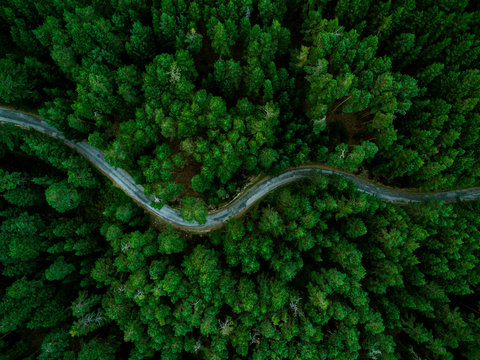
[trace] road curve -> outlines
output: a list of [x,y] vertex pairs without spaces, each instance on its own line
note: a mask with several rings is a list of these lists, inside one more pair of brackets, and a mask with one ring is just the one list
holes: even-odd
[[475,200],[480,198],[480,188],[474,188],[444,192],[430,193],[421,193],[407,192],[376,185],[353,175],[340,171],[319,166],[305,167],[289,170],[275,177],[270,177],[258,182],[242,194],[234,201],[222,210],[210,213],[207,218],[206,223],[189,222],[183,219],[180,212],[166,205],[159,210],[150,205],[155,199],[145,195],[142,186],[137,184],[127,172],[119,168],[115,168],[107,163],[103,153],[90,145],[85,141],[77,142],[69,140],[59,130],[49,125],[44,119],[21,112],[0,107],[0,123],[10,123],[23,128],[35,130],[49,136],[60,140],[83,155],[87,159],[130,197],[152,214],[179,229],[194,232],[206,232],[222,226],[228,219],[242,213],[258,200],[275,189],[288,183],[312,177],[316,173],[321,173],[327,175],[337,174],[342,176],[355,184],[357,190],[387,201],[397,203],[422,202],[430,200],[439,200],[447,202],[452,202],[462,200]]

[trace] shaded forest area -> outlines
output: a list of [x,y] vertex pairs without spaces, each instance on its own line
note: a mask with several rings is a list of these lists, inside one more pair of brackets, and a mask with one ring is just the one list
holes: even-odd
[[240,1],[216,2],[164,0],[156,3],[121,1],[46,1],[38,3],[8,0],[0,15],[3,20],[0,56],[0,101],[18,108],[34,110],[71,137],[88,139],[91,144],[105,151],[109,162],[126,169],[148,192],[161,200],[157,205],[169,204],[180,207],[183,198],[194,197],[213,205],[229,200],[250,177],[263,171],[275,174],[308,161],[320,161],[335,167],[368,174],[372,178],[391,185],[434,190],[474,186],[480,174],[479,155],[477,148],[480,120],[478,111],[480,91],[479,58],[479,4],[474,1],[402,1],[376,2],[367,0],[317,1]]
[[60,142],[38,134],[9,126],[1,141],[0,260],[2,264],[0,314],[0,359],[184,359],[188,358],[225,359],[474,359],[480,357],[479,248],[479,201],[449,205],[434,203],[399,206],[386,203],[358,192],[343,178],[318,176],[309,181],[279,189],[249,211],[243,218],[230,220],[225,227],[206,236],[180,234],[168,226],[153,226],[142,210],[119,190],[109,186],[101,174],[90,168],[85,160]]
[[[274,174],[312,160],[365,175],[389,185],[434,190],[475,186],[480,176],[479,134],[480,130],[480,2],[464,0],[319,0],[151,1],[113,0],[38,1],[4,0],[0,12],[0,103],[37,113],[72,139],[85,139],[105,152],[108,162],[123,168],[163,204],[180,206],[185,219],[204,217],[207,208],[231,199],[248,179],[263,172]],[[277,190],[242,217],[205,236],[182,234],[167,226],[152,223],[142,210],[79,156],[59,141],[8,125],[0,125],[0,359],[277,359],[480,359],[479,201],[452,205],[432,203],[401,206],[385,203],[355,191],[345,179],[320,177]]]

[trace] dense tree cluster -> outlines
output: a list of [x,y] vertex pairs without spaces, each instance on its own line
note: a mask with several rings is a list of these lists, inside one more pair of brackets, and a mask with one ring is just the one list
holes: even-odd
[[[11,153],[6,141],[2,141],[2,157],[0,213],[2,224],[0,229],[2,296],[0,304],[0,349],[5,359],[18,358],[138,359],[156,357],[178,359],[193,356],[207,359],[273,358],[314,359],[398,359],[402,358],[471,359],[479,356],[480,310],[478,264],[480,258],[478,202],[453,205],[434,203],[403,207],[382,202],[355,191],[352,184],[341,178],[316,177],[309,182],[282,188],[257,205],[243,219],[234,219],[208,236],[185,236],[168,227],[157,230],[151,227],[140,209],[116,189],[98,190],[102,179],[90,171],[85,161],[58,142],[13,128],[9,129]],[[88,183],[76,181],[75,174],[91,173]],[[41,168],[30,165],[39,158],[46,165]]]
[[336,9],[343,8],[339,21],[345,20],[345,26],[351,26],[365,34],[376,34],[379,44],[379,53],[390,58],[394,69],[417,80],[418,92],[409,111],[397,111],[394,122],[397,132],[397,141],[380,153],[373,168],[386,179],[404,183],[409,186],[421,184],[424,189],[431,190],[453,187],[467,187],[476,184],[480,175],[480,168],[478,148],[480,121],[479,101],[480,97],[480,9],[479,2],[464,0],[459,2],[439,1],[393,1],[383,4],[378,4],[372,1],[361,1],[363,10],[355,12],[347,12],[347,1],[340,1]]
[[[8,141],[2,136],[0,156],[2,165],[0,172],[0,260],[1,264],[0,339],[0,359],[36,358],[41,359],[59,358],[56,354],[64,354],[65,358],[75,358],[74,346],[79,346],[78,359],[91,359],[94,352],[89,350],[95,337],[90,335],[72,343],[71,336],[75,330],[74,323],[86,323],[93,330],[109,322],[101,308],[102,293],[98,291],[95,283],[89,275],[102,251],[103,238],[99,232],[102,203],[98,203],[96,194],[101,184],[101,177],[95,174],[86,161],[60,143],[33,133],[24,134],[20,130],[4,125],[0,131],[8,133]],[[103,345],[118,350],[120,343],[107,341],[108,336],[118,337],[119,329],[111,326],[95,347],[99,352]]]
[[[480,177],[480,1],[466,0],[246,0],[46,1],[4,0],[0,12],[0,103],[37,113],[71,139],[84,139],[105,152],[107,161],[128,171],[157,201],[153,206],[176,205],[186,220],[204,222],[211,206],[230,200],[249,179],[263,172],[274,174],[312,160],[394,185],[433,190],[477,185]],[[207,235],[187,235],[151,220],[140,208],[89,166],[88,162],[59,141],[5,124],[0,126],[0,359],[244,359],[480,359],[480,232],[479,203],[392,205],[357,192],[344,178],[318,176],[306,182],[279,189],[238,218]]]
[[480,174],[477,149],[480,120],[479,26],[480,10],[476,1],[391,1],[384,4],[368,0],[354,1],[244,0],[240,1],[201,1],[163,0],[156,2],[77,1],[73,2],[45,1],[40,4],[9,0],[0,12],[3,23],[0,57],[0,101],[36,110],[51,123],[72,137],[85,138],[105,151],[108,161],[131,172],[149,193],[161,200],[157,206],[167,203],[181,205],[180,198],[191,195],[214,205],[231,197],[249,177],[261,171],[277,173],[310,160],[357,172],[365,171],[383,181],[431,190],[474,185]]

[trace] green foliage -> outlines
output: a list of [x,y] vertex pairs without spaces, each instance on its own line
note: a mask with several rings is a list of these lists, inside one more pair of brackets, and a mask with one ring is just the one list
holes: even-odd
[[28,70],[24,64],[17,63],[9,57],[4,59],[0,59],[0,99],[7,104],[10,103],[22,100],[36,100],[39,96],[38,92],[35,88],[35,82],[31,82],[29,77]]
[[222,22],[218,22],[211,30],[212,34],[211,36],[212,40],[212,47],[217,54],[222,57],[230,55],[230,49],[234,42],[233,34]]
[[56,330],[58,331],[53,331],[46,336],[43,340],[41,349],[41,353],[38,357],[38,359],[45,360],[43,359],[59,358],[63,355],[68,357],[66,349],[67,350],[69,346],[68,332],[62,330]]
[[201,224],[205,223],[208,212],[207,206],[203,200],[198,198],[187,197],[183,199],[182,204],[181,212],[182,216],[185,220],[190,222],[195,221]]
[[367,233],[367,229],[365,225],[361,219],[354,217],[349,217],[347,221],[346,231],[346,235],[349,237],[354,238],[364,235]]
[[45,275],[46,279],[51,281],[56,280],[60,280],[64,279],[67,275],[71,273],[75,270],[75,266],[71,264],[66,263],[63,256],[59,256],[53,264],[46,270]]
[[[399,0],[246,1],[38,1],[5,0],[0,9],[0,101],[39,114],[69,138],[87,141],[104,151],[108,162],[123,168],[156,199],[152,206],[173,205],[187,221],[204,223],[210,206],[230,201],[248,180],[264,171],[272,175],[314,160],[395,186],[436,190],[477,185],[480,174],[479,136],[480,132],[479,2]],[[305,183],[284,187],[253,207],[242,219],[233,219],[212,234],[188,235],[151,221],[138,206],[117,189],[109,187],[88,163],[60,142],[4,124],[0,130],[0,258],[2,275],[0,309],[0,351],[2,358],[77,359],[163,358],[254,359],[475,359],[479,358],[479,203],[392,205],[357,193],[346,179],[318,176]]]
[[65,182],[59,182],[51,185],[46,189],[45,194],[46,199],[49,205],[56,209],[58,211],[62,213],[76,208],[80,203],[80,196],[77,190],[71,187]]
[[143,26],[140,21],[136,21],[133,25],[131,32],[130,40],[125,44],[125,47],[127,54],[142,61],[150,60],[154,53],[153,49],[154,45],[153,38],[153,32],[151,28],[147,26]]
[[179,253],[184,251],[186,246],[186,240],[171,228],[168,228],[167,230],[159,234],[158,238],[159,250],[160,253],[165,254]]

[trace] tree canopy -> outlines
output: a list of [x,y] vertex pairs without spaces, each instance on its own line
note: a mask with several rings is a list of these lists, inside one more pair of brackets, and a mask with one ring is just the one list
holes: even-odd
[[[384,2],[369,0],[278,0],[40,1],[4,0],[0,12],[0,104],[38,114],[71,140],[85,140],[103,152],[108,163],[126,170],[160,209],[165,203],[179,210],[186,221],[205,223],[208,212],[229,202],[254,178],[315,162],[391,186],[433,191],[476,186],[480,177],[480,1],[391,0]],[[239,217],[230,220],[220,229],[197,235],[180,232],[146,215],[143,210],[65,144],[32,131],[4,124],[0,125],[0,359],[326,359],[480,359],[480,232],[479,202],[391,204],[358,192],[345,178],[317,176],[276,190]]]

